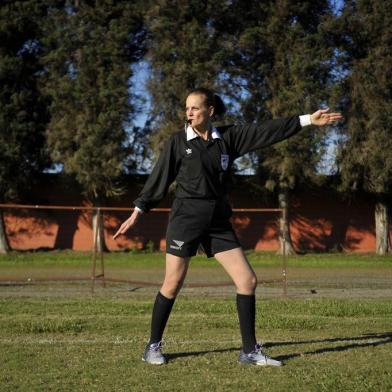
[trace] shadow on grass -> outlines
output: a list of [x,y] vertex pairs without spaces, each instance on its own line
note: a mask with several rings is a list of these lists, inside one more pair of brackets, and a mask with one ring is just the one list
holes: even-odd
[[[326,343],[345,342],[357,341],[354,343],[348,344],[344,344],[337,346],[329,347],[325,347],[314,350],[307,351],[276,357],[276,359],[283,361],[288,360],[306,355],[314,355],[332,352],[340,352],[358,348],[375,347],[392,343],[392,332],[386,332],[382,333],[370,333],[355,337],[346,337],[304,341],[286,342],[274,342],[265,344],[264,347],[284,346],[306,344]],[[366,342],[366,341],[371,339],[376,341]]]
[[189,356],[193,357],[194,356],[200,356],[207,355],[213,353],[223,353],[227,352],[240,351],[240,347],[230,347],[232,348],[220,349],[213,350],[197,351],[186,352],[174,353],[165,353],[165,356],[168,361],[168,362],[177,358],[189,357]]
[[[276,360],[285,361],[306,355],[314,355],[332,352],[340,352],[358,348],[375,347],[392,343],[392,332],[385,332],[383,333],[374,333],[364,334],[360,336],[352,337],[330,338],[325,339],[301,341],[287,342],[276,342],[263,344],[263,347],[268,348],[278,346],[286,346],[306,344],[328,343],[343,342],[350,342],[355,341],[355,343],[346,344],[330,347],[324,347],[319,349],[307,351],[274,357]],[[170,361],[179,358],[208,355],[214,353],[223,353],[227,352],[240,351],[240,347],[231,347],[231,348],[211,350],[171,353],[165,354],[168,361]],[[367,342],[365,341],[371,339],[376,341]]]

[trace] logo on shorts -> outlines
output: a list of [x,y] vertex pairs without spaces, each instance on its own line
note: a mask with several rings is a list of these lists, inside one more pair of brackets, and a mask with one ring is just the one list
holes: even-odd
[[192,153],[192,149],[190,148],[186,149],[187,156],[188,155],[190,155]]
[[175,239],[171,240],[177,245],[170,245],[170,248],[178,250],[181,250],[182,248],[183,243],[184,245],[184,241],[174,240]]
[[229,163],[229,155],[225,154],[221,154],[221,166],[223,170],[227,170]]

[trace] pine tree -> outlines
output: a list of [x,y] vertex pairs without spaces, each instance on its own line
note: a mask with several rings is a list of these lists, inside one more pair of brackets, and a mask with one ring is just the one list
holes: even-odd
[[[130,122],[134,109],[131,104],[132,92],[129,83],[132,73],[131,64],[140,59],[143,53],[143,27],[141,14],[139,9],[141,2],[116,1],[109,0],[99,1],[80,1],[76,0],[68,3],[63,7],[52,7],[46,26],[47,32],[45,64],[47,72],[46,91],[51,100],[50,112],[51,118],[47,133],[47,138],[53,160],[63,165],[64,172],[74,176],[81,185],[87,197],[97,206],[101,206],[105,197],[120,194],[122,189],[118,182],[119,177],[123,170],[124,162],[130,147],[127,143],[126,127]],[[96,214],[93,218],[94,231],[99,230],[98,247],[104,249],[104,243],[102,222],[97,222]]]
[[364,191],[373,195],[375,200],[376,253],[385,254],[391,250],[389,239],[389,216],[388,205],[391,199],[392,187],[392,82],[390,76],[392,65],[392,1],[359,0],[357,1],[346,1],[341,15],[335,27],[336,37],[339,44],[339,59],[343,77],[340,84],[342,109],[347,113],[348,120],[343,135],[343,142],[338,158],[338,165],[341,178],[341,191],[346,192]]
[[[228,68],[233,80],[238,80],[242,88],[240,100],[244,120],[249,122],[313,112],[327,98],[329,74],[331,69],[332,47],[328,46],[323,29],[323,23],[331,17],[331,11],[327,0],[294,2],[286,0],[272,0],[267,2],[250,1],[245,3],[240,1],[233,2],[233,7],[238,9],[230,15],[242,15],[243,24],[235,24],[229,20],[227,24],[236,26],[237,31],[232,32],[237,38]],[[281,221],[281,253],[284,238],[288,254],[293,252],[289,229],[289,194],[298,184],[315,178],[325,142],[325,133],[314,129],[307,129],[294,137],[271,147],[257,154],[259,176],[264,177],[266,187],[278,192],[279,205],[284,211]]]
[[171,1],[160,0],[151,2],[146,21],[148,32],[148,50],[146,58],[150,64],[151,76],[148,85],[148,89],[152,103],[152,111],[150,115],[153,129],[152,146],[155,151],[159,151],[169,134],[179,130],[183,126],[185,119],[185,99],[190,89],[202,86],[214,89],[219,87],[219,76],[222,71],[222,56],[220,34],[215,25],[224,9],[228,7],[227,2],[221,1],[176,0]]
[[[0,6],[0,146],[0,203],[14,199],[22,193],[27,191],[45,167],[48,167],[50,163],[45,145],[45,129],[49,118],[47,110],[47,102],[41,93],[39,88],[40,78],[43,68],[40,60],[42,52],[41,38],[42,34],[41,24],[46,8],[43,1],[26,1],[22,2],[6,1]],[[9,248],[5,232],[2,210],[0,212],[0,253],[6,252]]]

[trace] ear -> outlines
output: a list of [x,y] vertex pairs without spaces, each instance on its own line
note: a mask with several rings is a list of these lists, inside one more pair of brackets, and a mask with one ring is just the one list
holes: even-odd
[[211,106],[208,108],[209,116],[212,117],[214,116],[214,108],[215,107]]

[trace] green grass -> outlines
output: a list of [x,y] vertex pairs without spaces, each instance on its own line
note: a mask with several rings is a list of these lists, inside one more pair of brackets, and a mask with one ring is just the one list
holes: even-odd
[[[290,257],[288,270],[289,284],[288,298],[283,298],[281,288],[276,285],[259,286],[257,292],[257,331],[269,354],[284,361],[285,366],[281,368],[248,367],[237,364],[240,340],[233,287],[196,289],[185,288],[176,302],[165,335],[165,350],[170,361],[165,367],[150,367],[140,360],[148,334],[152,307],[157,288],[111,283],[104,289],[97,282],[95,294],[90,293],[90,282],[12,283],[12,279],[71,276],[89,276],[91,268],[91,254],[66,252],[23,252],[0,256],[0,278],[9,281],[0,285],[0,391],[7,391],[248,391],[374,391],[392,391],[391,355],[392,351],[392,291],[391,287],[392,265],[391,257],[376,257],[372,255],[318,254]],[[105,255],[106,275],[160,282],[163,275],[164,258],[162,254],[119,253]],[[221,268],[215,261],[197,257],[192,261],[187,282],[216,282],[228,280]],[[281,258],[271,253],[250,253],[249,258],[260,278],[279,277],[281,273]]]
[[286,362],[283,368],[267,368],[242,366],[236,363],[240,342],[234,300],[227,298],[198,298],[183,296],[178,299],[167,327],[165,350],[170,361],[165,367],[152,367],[139,360],[148,334],[153,297],[134,297],[131,292],[127,298],[90,297],[76,298],[7,299],[0,301],[0,352],[1,356],[0,381],[2,391],[83,391],[237,391],[241,389],[252,391],[390,391],[392,387],[392,375],[390,363],[392,344],[392,306],[389,300],[295,300],[273,299],[258,301],[257,328],[269,354]]
[[[349,288],[377,288],[388,289],[391,283],[389,277],[392,272],[392,256],[383,257],[371,255],[335,254],[309,254],[302,256],[293,256],[288,258],[287,277],[292,288],[303,287],[332,287],[344,289]],[[33,281],[68,278],[89,279],[92,274],[92,259],[90,253],[74,252],[66,252],[15,252],[8,255],[0,255],[0,281]],[[164,255],[160,253],[130,253],[118,252],[104,255],[105,265],[105,277],[115,279],[123,279],[158,283],[162,280],[164,271]],[[192,259],[186,283],[191,284],[228,282],[229,279],[215,260],[199,256]],[[282,275],[282,257],[272,253],[260,252],[249,252],[248,257],[260,280],[267,279],[280,279]],[[97,271],[99,274],[99,257]]]
[[[325,253],[321,254],[309,253],[310,254],[290,256],[287,259],[288,266],[297,267],[320,267],[324,268],[339,267],[353,267],[357,268],[378,267],[392,267],[392,255],[383,256],[379,256],[372,254],[363,254]],[[19,266],[23,267],[27,264],[31,265],[48,266],[61,264],[61,266],[72,266],[91,265],[92,252],[52,251],[47,252],[12,252],[6,255],[0,253],[0,268],[10,266],[18,267]],[[125,267],[140,268],[162,266],[164,259],[164,254],[159,252],[152,253],[136,252],[111,252],[104,255],[105,262],[118,267]],[[282,262],[282,256],[275,255],[275,252],[253,252],[245,252],[254,267],[261,266],[265,267],[272,266],[279,266]],[[203,266],[211,266],[217,262],[212,258],[208,259],[204,256],[196,256],[191,260],[192,265]]]

